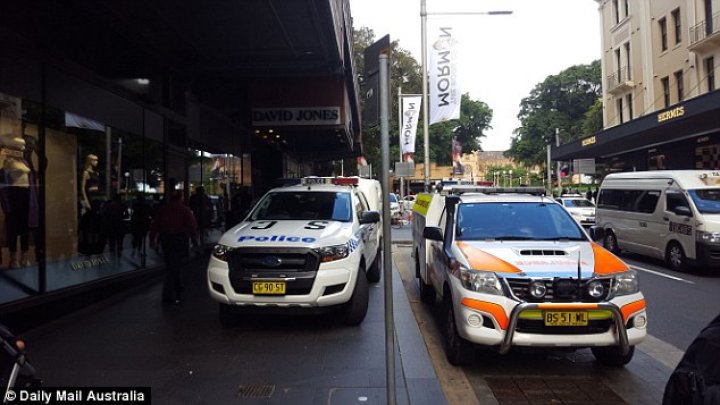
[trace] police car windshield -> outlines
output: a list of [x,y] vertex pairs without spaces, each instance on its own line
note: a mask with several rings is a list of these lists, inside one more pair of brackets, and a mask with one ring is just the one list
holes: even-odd
[[508,203],[493,202],[491,203],[465,203],[458,206],[456,233],[456,240],[545,240],[572,241],[587,240],[575,221],[559,204],[549,203],[526,202]]
[[688,193],[691,197],[696,207],[700,213],[709,214],[720,214],[720,188],[714,188],[710,189],[700,189],[688,190]]
[[328,220],[346,222],[350,222],[352,218],[351,194],[347,192],[304,192],[275,192],[267,194],[259,203],[251,215],[249,220]]

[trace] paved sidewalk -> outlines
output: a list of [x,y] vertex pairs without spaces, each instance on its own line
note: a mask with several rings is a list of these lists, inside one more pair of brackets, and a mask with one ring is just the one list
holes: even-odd
[[[331,316],[311,317],[250,317],[234,328],[222,328],[217,318],[217,305],[208,297],[205,276],[206,256],[189,263],[184,270],[186,291],[183,302],[176,306],[160,306],[161,282],[133,289],[23,333],[28,343],[30,359],[47,386],[151,386],[153,404],[350,404],[355,403],[386,404],[384,310],[384,280],[371,285],[369,313],[359,327],[346,327]],[[396,393],[398,404],[431,405],[447,403],[439,383],[398,273],[393,267],[393,286],[396,353]]]

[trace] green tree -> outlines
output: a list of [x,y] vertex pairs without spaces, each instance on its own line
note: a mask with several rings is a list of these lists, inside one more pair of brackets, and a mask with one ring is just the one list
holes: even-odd
[[543,82],[536,85],[529,95],[521,101],[519,117],[522,126],[516,130],[509,150],[505,155],[528,166],[545,163],[546,157],[546,144],[555,142],[555,128],[559,130],[561,144],[581,138],[602,129],[601,78],[600,60],[596,60],[590,64],[573,66],[555,75],[548,76]]

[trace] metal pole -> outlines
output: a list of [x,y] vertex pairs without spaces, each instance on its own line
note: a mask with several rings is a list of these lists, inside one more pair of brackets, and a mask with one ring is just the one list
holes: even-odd
[[547,182],[543,182],[546,187],[546,194],[551,197],[552,197],[552,191],[551,172],[552,174],[551,167],[551,145],[549,142],[547,145]]
[[388,75],[388,58],[387,54],[380,54],[379,59],[380,89],[380,114],[382,157],[382,170],[383,212],[383,257],[385,312],[385,344],[386,366],[387,405],[396,405],[395,374],[395,351],[393,305],[392,284],[391,236],[389,199],[389,158],[388,97],[389,86]]
[[420,13],[421,19],[421,40],[422,86],[423,127],[424,134],[424,184],[425,192],[430,192],[430,179],[429,134],[429,110],[428,106],[429,102],[428,94],[427,49],[427,21],[426,0],[421,0],[421,9]]
[[[562,194],[562,183],[560,173],[560,163],[558,160],[557,169],[557,178],[558,192],[558,196],[559,198]],[[557,147],[561,146],[560,145],[559,128],[556,128],[555,134],[556,146]]]
[[[403,162],[403,152],[402,135],[403,131],[402,102],[402,90],[401,86],[398,86],[398,124],[399,132],[398,130],[399,152],[399,162]],[[396,166],[395,176],[399,177],[400,191],[400,207],[402,212],[404,208],[403,204],[404,196],[404,177],[398,175]]]

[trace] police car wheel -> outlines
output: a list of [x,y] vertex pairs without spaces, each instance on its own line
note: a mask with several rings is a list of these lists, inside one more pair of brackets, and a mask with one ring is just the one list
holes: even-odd
[[[379,246],[374,260],[367,273],[367,280],[370,282],[375,283],[379,281],[381,277],[383,257],[382,259],[382,250]],[[381,242],[382,245],[382,239]]]
[[359,325],[365,317],[367,312],[369,297],[369,290],[367,277],[363,268],[360,268],[359,271],[352,297],[346,305],[343,322],[348,325]]
[[667,247],[665,256],[667,265],[674,271],[681,271],[685,269],[686,265],[686,256],[682,247],[679,243],[675,242],[671,242]]
[[605,347],[595,347],[591,348],[593,354],[599,364],[607,366],[617,367],[621,367],[627,364],[632,360],[634,353],[634,346],[630,346],[629,350],[627,354],[622,354],[622,349],[618,346],[609,346]]
[[415,263],[416,273],[418,280],[419,289],[421,301],[426,304],[431,304],[435,302],[435,293],[434,289],[432,285],[427,285],[420,275],[420,271],[419,256],[416,251],[415,259]]
[[219,321],[223,327],[230,327],[235,325],[239,320],[239,315],[234,311],[233,307],[227,304],[219,303]]
[[454,315],[453,306],[450,298],[445,306],[446,310],[445,323],[445,351],[447,359],[452,365],[459,366],[471,365],[474,361],[475,353],[475,349],[474,345],[463,338],[458,333]]

